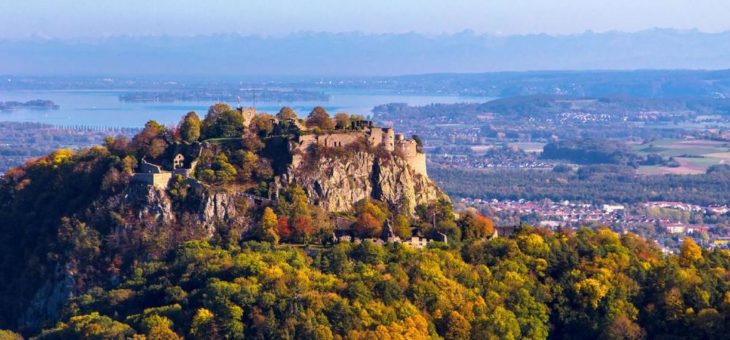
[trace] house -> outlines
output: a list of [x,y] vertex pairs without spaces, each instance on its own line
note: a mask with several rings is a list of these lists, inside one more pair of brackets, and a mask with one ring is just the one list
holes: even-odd
[[676,223],[674,224],[669,224],[665,227],[668,233],[677,234],[684,234],[686,231],[686,226],[682,224]]
[[143,158],[138,166],[137,171],[132,177],[131,181],[151,185],[158,189],[163,190],[167,188],[171,179],[175,175],[179,175],[185,178],[192,178],[194,170],[196,166],[203,147],[202,143],[197,142],[193,143],[176,143],[168,147],[164,155],[160,156],[154,163]]

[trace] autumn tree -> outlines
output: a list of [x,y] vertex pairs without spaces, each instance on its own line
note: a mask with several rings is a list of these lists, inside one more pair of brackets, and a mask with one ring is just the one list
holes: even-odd
[[188,112],[184,117],[182,121],[179,126],[180,135],[183,141],[191,143],[196,141],[200,138],[201,132],[202,123],[198,115],[194,112]]
[[281,239],[289,241],[293,237],[294,233],[290,225],[288,216],[280,216],[277,221],[277,234],[280,235]]
[[207,164],[201,164],[196,172],[196,176],[197,178],[209,183],[215,183],[222,184],[232,182],[237,178],[238,172],[235,166],[230,163],[226,154],[221,152],[213,157]]
[[442,198],[436,201],[433,201],[428,204],[422,204],[416,207],[416,211],[420,218],[423,222],[420,227],[421,231],[432,236],[441,233],[447,235],[450,241],[460,242],[461,238],[461,230],[456,222],[452,206],[449,200]]
[[473,335],[475,339],[485,339],[489,340],[508,339],[521,339],[522,335],[519,323],[514,313],[500,305],[498,305],[492,312],[482,316],[478,319],[473,330]]
[[287,106],[283,107],[282,107],[276,115],[276,118],[280,121],[293,121],[297,120],[298,117],[295,111],[291,108]]
[[340,112],[336,114],[334,118],[335,122],[335,128],[340,129],[346,129],[350,127],[350,121],[351,123],[350,117],[347,113],[341,112]]
[[119,135],[115,137],[109,136],[105,137],[103,144],[111,153],[116,155],[120,157],[125,157],[131,150],[131,143],[128,137],[123,135]]
[[320,106],[316,106],[310,113],[306,121],[306,126],[310,128],[318,128],[322,130],[330,130],[334,127],[334,123],[325,109]]
[[233,181],[236,178],[237,172],[236,168],[228,162],[228,158],[224,153],[220,153],[216,158],[213,169],[215,170],[216,177],[217,181],[224,183]]
[[258,134],[259,136],[264,137],[272,133],[274,128],[273,121],[274,123],[274,117],[269,114],[265,113],[260,113],[252,118],[249,128],[254,134]]
[[641,327],[632,321],[624,315],[619,315],[605,328],[601,337],[603,339],[612,339],[635,340],[639,340],[644,338],[645,334]]
[[685,237],[682,242],[680,253],[680,261],[683,265],[688,266],[702,259],[702,250],[691,237]]
[[411,227],[410,223],[408,219],[405,215],[399,214],[393,220],[393,230],[396,235],[401,238],[404,239],[410,238],[412,235]]
[[223,113],[223,112],[232,111],[233,109],[231,106],[225,103],[216,103],[212,105],[208,108],[207,114],[208,116],[212,116],[214,117]]
[[133,138],[132,142],[133,148],[137,150],[141,156],[148,156],[153,159],[158,157],[164,153],[168,145],[163,136],[165,128],[154,120],[150,120],[145,124],[145,128]]
[[369,213],[366,212],[360,215],[357,220],[355,224],[355,229],[356,233],[362,237],[368,238],[371,237],[379,237],[382,232],[382,223],[379,221]]
[[19,334],[11,331],[5,330],[0,330],[0,339],[7,340],[23,340],[23,337]]
[[60,323],[54,328],[44,332],[44,338],[55,339],[120,339],[131,338],[135,333],[133,328],[126,324],[114,320],[97,312],[71,317],[68,323]]
[[241,137],[243,133],[243,116],[237,111],[232,109],[226,104],[219,104],[212,105],[202,123],[202,129],[201,133],[204,138],[224,138]]
[[167,340],[173,340],[182,339],[172,329],[173,323],[169,318],[160,316],[156,314],[154,314],[145,318],[142,323],[142,328],[148,339]]
[[305,215],[299,215],[290,220],[290,224],[295,239],[300,242],[307,243],[311,240],[311,236],[316,232],[312,223],[312,217]]
[[292,230],[293,238],[300,242],[309,242],[315,231],[315,227],[312,220],[312,211],[308,201],[306,194],[302,188],[298,187],[295,187],[291,189],[289,194],[291,203],[289,211],[289,224]]
[[444,339],[463,340],[471,339],[470,338],[471,325],[469,321],[456,311],[452,311],[448,316],[448,317]]
[[355,213],[359,216],[366,213],[370,215],[374,218],[381,224],[389,217],[389,209],[383,202],[375,200],[369,199],[364,199],[359,201],[355,205]]
[[189,333],[195,339],[208,339],[217,338],[218,332],[218,328],[215,322],[214,318],[214,314],[209,310],[205,308],[199,308],[193,317]]
[[476,240],[492,236],[494,233],[494,228],[492,220],[480,214],[473,210],[470,210],[463,214],[458,223],[462,231],[462,236],[464,240]]
[[259,158],[257,154],[253,152],[249,151],[238,150],[235,154],[235,159],[234,160],[239,169],[238,172],[238,176],[239,180],[246,182],[252,180],[255,172],[257,170],[257,166],[259,162]]
[[274,211],[270,207],[266,207],[263,211],[262,215],[259,222],[258,228],[256,231],[257,236],[260,240],[272,243],[277,244],[279,240],[279,236],[277,232],[278,224],[278,219]]
[[307,195],[301,187],[297,186],[291,189],[290,194],[291,208],[290,217],[305,216],[311,216],[311,210],[309,204]]

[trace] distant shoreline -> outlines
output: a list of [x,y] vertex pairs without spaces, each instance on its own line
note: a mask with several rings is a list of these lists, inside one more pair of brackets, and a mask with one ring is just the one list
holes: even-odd
[[57,110],[61,107],[50,100],[46,100],[36,99],[34,100],[30,100],[25,102],[13,101],[0,102],[0,112],[9,112],[20,109],[40,110],[42,111],[53,110]]

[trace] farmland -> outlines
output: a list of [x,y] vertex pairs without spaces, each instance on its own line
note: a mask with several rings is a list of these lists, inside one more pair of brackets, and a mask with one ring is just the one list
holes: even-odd
[[678,163],[679,167],[653,166],[643,166],[639,168],[639,173],[652,175],[661,174],[703,174],[710,166],[720,164],[730,164],[730,143],[721,141],[701,140],[696,139],[686,140],[660,139],[647,143],[629,145],[638,153],[644,155],[655,153],[667,158],[672,158]]

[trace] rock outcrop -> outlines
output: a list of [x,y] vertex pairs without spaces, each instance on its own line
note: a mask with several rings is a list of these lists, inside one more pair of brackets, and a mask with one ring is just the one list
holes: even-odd
[[154,187],[156,186],[139,183],[131,183],[126,189],[124,193],[124,202],[133,207],[138,216],[147,215],[154,215],[158,221],[166,224],[174,222],[176,219],[173,209],[171,200],[165,190]]
[[195,184],[194,203],[190,210],[182,211],[174,206],[167,190],[161,190],[153,186],[139,183],[132,183],[125,192],[125,203],[131,204],[138,216],[149,215],[154,216],[158,222],[164,225],[170,225],[180,220],[182,213],[187,212],[194,220],[187,219],[185,223],[195,223],[199,227],[204,229],[209,237],[213,235],[217,226],[222,223],[230,224],[235,223],[245,226],[243,231],[247,232],[249,228],[246,213],[242,207],[254,205],[251,200],[243,196],[239,196],[234,193],[212,191],[199,184]]
[[18,321],[18,325],[24,328],[38,328],[44,326],[44,321],[58,319],[61,313],[62,309],[73,295],[73,290],[76,283],[72,272],[60,264],[57,264],[53,276],[44,282],[40,289],[37,290],[34,296],[27,305],[22,316]]
[[366,198],[378,199],[390,205],[413,213],[417,205],[447,197],[429,178],[417,172],[403,159],[397,156],[379,157],[372,153],[366,152],[359,152],[353,155],[343,156],[325,156],[316,161],[308,160],[317,164],[310,164],[292,170],[289,179],[290,183],[304,188],[313,204],[319,205],[331,212],[337,212],[351,210],[356,202]]

